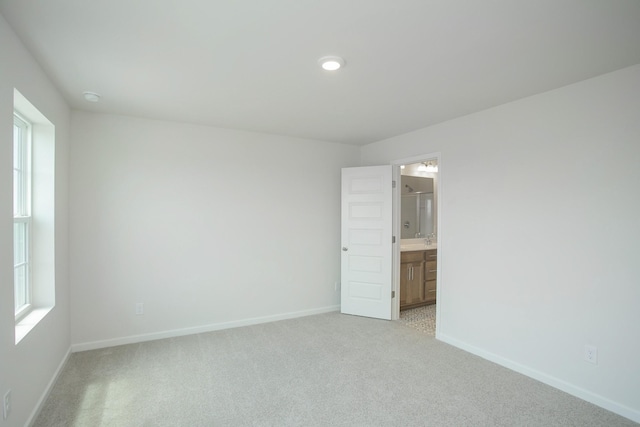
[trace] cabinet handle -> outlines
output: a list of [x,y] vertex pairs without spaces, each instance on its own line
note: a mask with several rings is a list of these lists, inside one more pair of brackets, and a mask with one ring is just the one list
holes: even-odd
[[408,264],[407,267],[407,280],[410,281],[411,279],[411,264]]
[[411,268],[410,275],[410,279],[412,282],[414,275],[413,264],[412,266],[411,264],[410,268]]
[[437,272],[437,268],[436,270],[428,270],[428,272]]
[[428,256],[434,258],[437,257],[437,254],[435,255],[430,255]]

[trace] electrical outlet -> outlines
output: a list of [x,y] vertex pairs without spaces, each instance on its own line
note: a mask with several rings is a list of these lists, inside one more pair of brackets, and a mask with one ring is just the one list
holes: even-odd
[[144,313],[144,304],[142,303],[136,303],[136,306],[135,311],[136,315],[143,315]]
[[3,417],[6,421],[11,411],[11,390],[8,390],[5,394],[3,400]]
[[585,345],[584,350],[585,350],[584,357],[586,361],[591,362],[589,363],[597,364],[597,347],[590,345]]

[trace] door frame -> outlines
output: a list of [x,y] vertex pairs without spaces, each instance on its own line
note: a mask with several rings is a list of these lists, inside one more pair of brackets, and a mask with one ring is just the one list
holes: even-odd
[[441,227],[442,221],[442,176],[441,172],[442,168],[441,152],[434,152],[391,161],[393,179],[396,183],[396,190],[393,195],[392,207],[393,211],[392,215],[394,223],[392,228],[394,237],[396,235],[396,243],[393,248],[392,261],[393,259],[393,269],[392,288],[395,292],[396,297],[392,299],[391,320],[399,320],[400,308],[400,246],[401,226],[400,221],[401,191],[400,192],[401,173],[400,166],[403,165],[423,162],[436,159],[438,167],[438,173],[436,185],[437,193],[436,213],[437,217],[436,231],[438,247],[436,287],[436,337],[438,337],[440,328],[440,310],[442,298],[442,251],[441,253],[442,241]]

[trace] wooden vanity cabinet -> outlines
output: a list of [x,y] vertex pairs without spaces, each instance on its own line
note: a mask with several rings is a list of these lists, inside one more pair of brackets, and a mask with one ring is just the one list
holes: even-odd
[[437,250],[429,250],[425,251],[413,251],[401,253],[400,273],[400,309],[412,308],[433,303],[436,301],[437,252]]

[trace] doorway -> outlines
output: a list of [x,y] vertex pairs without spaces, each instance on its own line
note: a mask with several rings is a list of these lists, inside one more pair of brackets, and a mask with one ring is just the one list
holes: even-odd
[[399,244],[394,247],[394,285],[397,297],[393,301],[393,319],[398,319],[408,326],[418,329],[428,335],[435,336],[438,323],[438,302],[440,298],[440,258],[437,253],[440,240],[440,224],[439,219],[440,207],[439,200],[441,184],[440,175],[440,157],[438,153],[394,161],[393,164],[397,191],[394,198],[394,235],[399,236]]

